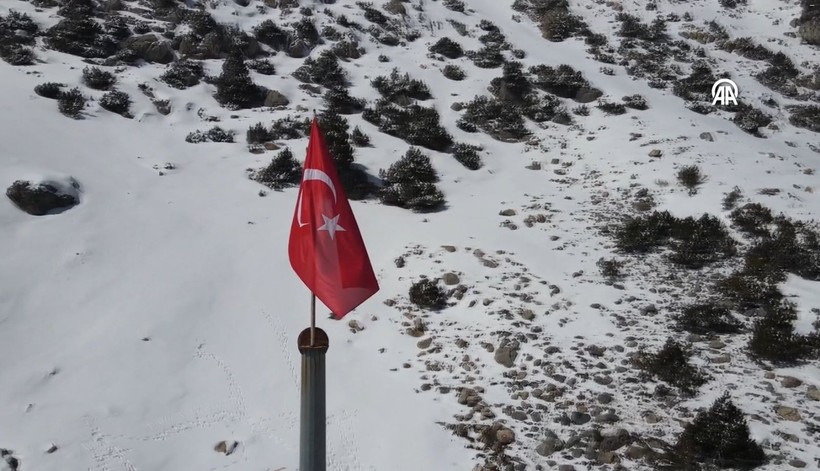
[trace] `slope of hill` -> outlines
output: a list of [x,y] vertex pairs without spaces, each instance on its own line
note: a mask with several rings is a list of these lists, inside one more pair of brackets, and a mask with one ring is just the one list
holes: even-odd
[[[25,213],[9,197],[0,202],[0,370],[0,468],[27,470],[295,470],[298,463],[298,332],[307,325],[309,294],[290,269],[285,250],[297,190],[281,172],[260,172],[286,147],[301,162],[307,142],[302,121],[317,111],[328,128],[350,127],[329,137],[340,160],[355,126],[370,138],[370,146],[354,146],[355,165],[341,162],[350,191],[362,197],[352,204],[380,282],[380,292],[341,322],[319,318],[332,343],[328,357],[328,465],[332,470],[659,469],[702,461],[767,470],[818,469],[820,252],[814,220],[819,212],[815,170],[820,156],[818,46],[810,44],[811,5],[790,1],[771,6],[727,1],[590,2],[473,0],[344,2],[275,1],[152,2],[71,0],[68,4],[1,2],[0,184],[51,182],[79,199],[75,206],[40,216]],[[400,184],[386,171],[413,146],[429,157],[444,201],[439,205],[428,186],[404,188],[397,205],[381,187]],[[712,107],[708,89],[724,72],[739,84],[739,105]],[[734,408],[717,418],[704,413],[727,391],[767,459],[758,463]],[[419,306],[410,288],[425,278],[434,281],[431,306]],[[89,69],[95,66],[116,76],[113,84]],[[364,100],[325,99],[328,90]],[[258,90],[242,82],[244,62]],[[43,82],[61,83],[46,99]]]

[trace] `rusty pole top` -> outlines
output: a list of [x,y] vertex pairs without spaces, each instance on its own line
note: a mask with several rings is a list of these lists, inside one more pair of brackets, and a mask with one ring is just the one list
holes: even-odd
[[[314,329],[308,328],[305,329],[299,334],[297,342],[300,353],[304,353],[307,351],[321,351],[322,353],[326,353],[329,347],[329,340],[327,334],[322,329],[315,327]],[[311,345],[311,330],[314,330],[314,340],[313,345]]]

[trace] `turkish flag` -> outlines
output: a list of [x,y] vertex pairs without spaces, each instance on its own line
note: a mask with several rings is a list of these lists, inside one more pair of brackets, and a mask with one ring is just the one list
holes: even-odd
[[355,219],[323,136],[314,117],[311,129],[307,153],[289,240],[289,257],[292,268],[313,294],[331,310],[336,318],[340,319],[378,291],[379,287]]

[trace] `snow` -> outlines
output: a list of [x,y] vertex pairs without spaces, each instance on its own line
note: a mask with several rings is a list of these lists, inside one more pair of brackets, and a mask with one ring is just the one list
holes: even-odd
[[[309,294],[289,267],[286,246],[297,190],[257,195],[262,187],[246,178],[245,170],[267,164],[272,154],[250,155],[242,144],[187,144],[185,134],[213,126],[197,117],[199,107],[221,119],[220,126],[236,131],[239,143],[250,124],[290,115],[295,111],[230,111],[218,108],[207,83],[179,92],[156,80],[164,68],[150,64],[121,72],[117,87],[133,97],[133,121],[92,106],[83,121],[59,116],[55,102],[34,95],[35,84],[51,80],[78,87],[83,63],[72,56],[37,49],[45,63],[22,69],[1,63],[0,184],[30,177],[54,181],[70,192],[69,175],[80,184],[81,204],[55,217],[27,216],[4,197],[0,202],[0,245],[3,251],[0,296],[0,447],[13,450],[25,470],[295,470],[298,464],[299,358],[295,338],[308,323]],[[589,197],[609,191],[609,204],[633,182],[651,188],[660,207],[678,216],[719,214],[722,195],[739,185],[750,198],[804,220],[818,217],[816,177],[802,172],[818,165],[818,155],[807,148],[817,135],[785,125],[762,140],[743,133],[722,116],[700,116],[686,110],[679,98],[628,77],[620,66],[610,78],[587,55],[582,40],[546,43],[530,20],[512,21],[509,1],[474,0],[468,16],[425,1],[425,15],[443,25],[402,49],[366,42],[367,55],[344,66],[352,79],[351,95],[375,99],[369,80],[396,67],[431,85],[435,105],[456,141],[483,145],[484,169],[471,173],[446,154],[430,153],[449,207],[443,212],[421,215],[371,202],[351,202],[382,291],[341,322],[331,321],[320,307],[319,324],[331,337],[327,360],[328,468],[332,470],[465,470],[479,462],[475,452],[439,424],[465,411],[453,395],[418,391],[424,369],[401,367],[418,356],[417,340],[402,334],[402,310],[384,305],[384,300],[405,297],[411,282],[444,271],[458,271],[464,282],[483,291],[433,316],[480,336],[510,324],[482,313],[505,306],[514,313],[519,304],[503,296],[513,288],[499,273],[512,275],[523,267],[529,276],[561,287],[557,297],[533,281],[541,305],[534,324],[568,356],[578,337],[605,348],[623,344],[625,335],[606,312],[589,307],[595,302],[617,312],[616,301],[632,293],[645,305],[661,299],[639,278],[626,278],[624,292],[600,283],[596,261],[613,255],[610,241],[598,234]],[[499,25],[513,46],[527,51],[526,65],[570,63],[612,100],[640,92],[652,108],[609,118],[596,110],[577,127],[531,128],[542,141],[538,144],[506,144],[457,130],[451,104],[481,94],[502,69],[478,69],[466,58],[448,62],[464,66],[469,78],[459,83],[442,78],[440,64],[426,57],[427,47],[444,34],[471,50],[481,43],[447,30],[448,17],[473,26],[486,17]],[[817,52],[782,36],[797,4],[778,10],[749,6],[750,14],[721,20],[746,35],[781,39],[795,62],[816,61]],[[354,115],[348,121],[373,138],[373,148],[357,149],[356,159],[373,175],[402,156],[408,146]],[[321,98],[305,95],[288,75],[302,63],[279,55],[273,58],[277,76],[253,75],[257,83],[280,91],[306,109],[322,108]],[[744,378],[740,337],[730,347],[736,363],[687,405],[708,407],[730,381],[742,383],[736,397],[754,389],[761,376]],[[809,332],[818,300],[816,283],[791,278],[783,288],[799,305],[798,331]],[[215,17],[248,28],[265,19],[253,9],[219,1]],[[676,185],[675,170],[696,162],[710,178],[695,197]],[[593,28],[609,32],[612,12],[602,5],[572,2]],[[734,59],[742,95],[758,97],[768,92],[748,75],[753,65]],[[702,21],[717,16],[716,2],[659,5],[663,12],[691,10]],[[472,339],[468,355],[485,360],[484,378],[501,379],[505,370]],[[754,438],[776,440],[776,429],[801,434],[799,423],[781,427],[750,420]],[[172,114],[162,117],[136,86],[148,82],[159,99],[171,99]],[[775,371],[817,384],[820,370],[811,366]],[[621,403],[619,413],[630,428],[644,427],[638,408]],[[817,450],[811,445],[785,443],[790,453],[810,463]],[[479,248],[504,265],[498,270],[479,265],[469,249]],[[53,11],[37,12],[29,3],[13,4],[45,24],[54,24]],[[553,215],[549,223],[524,228],[523,218],[538,211]],[[739,402],[745,412],[771,417],[771,404]],[[507,390],[487,385],[487,403],[510,402]],[[220,440],[238,440],[239,448],[227,457],[212,450]],[[399,271],[393,261],[416,246],[424,250]],[[659,346],[668,332],[656,325],[656,335],[639,338],[641,345]],[[569,163],[567,183],[558,183],[553,157]],[[497,298],[489,309],[470,308],[466,302],[472,298]],[[325,6],[364,23],[357,10],[341,4]],[[439,328],[446,352],[457,331]],[[288,142],[297,158],[303,158],[304,140]],[[354,335],[346,324],[357,319],[366,329]],[[777,196],[756,195],[761,188],[782,188]],[[612,390],[590,382],[585,386],[593,394]],[[533,462],[544,460],[522,446],[521,454]],[[646,157],[653,147],[665,151],[660,160]],[[498,224],[508,218],[520,227],[515,232]],[[526,210],[534,201],[556,211]],[[714,143],[697,139],[704,130],[714,134]],[[441,376],[442,385],[459,386],[458,379]],[[497,216],[506,207],[519,211],[515,217]],[[782,19],[778,28],[771,28],[766,14]],[[542,171],[524,169],[532,160],[542,163]],[[673,418],[658,426],[677,431]],[[83,93],[98,99],[103,93],[83,88]],[[629,142],[629,132],[641,132],[645,137]],[[459,249],[450,255],[439,247],[450,244]],[[539,354],[531,344],[518,355]],[[391,63],[378,63],[378,54],[390,55]],[[408,4],[411,23],[422,24]],[[219,71],[219,61],[208,61],[212,72]],[[170,161],[176,168],[158,173]],[[816,413],[817,405],[800,405]]]

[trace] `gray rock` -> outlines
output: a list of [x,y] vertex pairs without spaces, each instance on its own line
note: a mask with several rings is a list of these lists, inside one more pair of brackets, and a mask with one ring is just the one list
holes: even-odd
[[807,43],[815,45],[820,45],[820,16],[815,16],[811,19],[801,23],[798,32],[801,38]]
[[499,215],[504,216],[513,216],[517,214],[515,210],[513,209],[505,209],[501,211],[500,210]]
[[654,304],[650,304],[650,305],[643,307],[640,311],[642,315],[652,315],[657,314],[658,310],[656,306]]
[[605,430],[601,432],[602,438],[599,448],[602,451],[615,451],[627,445],[631,442],[631,436],[629,432],[621,427],[613,430]]
[[528,309],[522,309],[518,312],[521,316],[521,317],[528,321],[532,321],[534,319],[535,315],[535,314],[532,310]]
[[656,414],[653,412],[647,412],[643,417],[645,422],[649,424],[655,424],[661,422],[661,418]]
[[452,110],[457,112],[462,110],[464,107],[464,105],[460,102],[455,102],[450,106],[451,110]]
[[784,387],[789,388],[794,388],[799,386],[802,385],[802,381],[797,378],[790,376],[784,376],[781,381],[781,385]]
[[587,423],[591,420],[591,416],[589,414],[583,413],[577,411],[571,412],[570,418],[571,422],[576,425],[582,425]]
[[[74,206],[80,203],[75,191],[71,194],[65,192],[50,182],[34,183],[27,181],[17,180],[6,190],[6,196],[21,210],[31,215],[40,216],[61,212]],[[72,184],[75,190],[79,188],[78,184],[72,180]]]
[[649,451],[646,447],[632,444],[626,451],[625,454],[629,459],[634,460],[639,460],[645,458]]
[[605,423],[610,424],[618,422],[621,419],[613,412],[605,412],[599,414],[595,416],[595,422],[601,423]]
[[801,421],[801,415],[799,411],[795,408],[790,407],[786,406],[776,406],[776,412],[778,416],[785,420],[792,421]]
[[807,390],[806,395],[809,399],[817,401],[820,401],[820,389],[819,389],[815,386],[810,386]]
[[508,445],[515,442],[515,434],[511,429],[503,427],[496,432],[496,440],[502,445]]
[[793,459],[789,461],[789,465],[796,468],[805,468],[807,465],[807,463],[799,459]]
[[612,384],[613,380],[610,376],[604,375],[597,375],[593,377],[593,379],[597,384],[603,385],[607,385]]
[[542,456],[546,457],[551,455],[556,452],[563,450],[564,446],[564,442],[560,439],[552,436],[548,436],[540,442],[536,449],[536,453]]
[[138,57],[148,62],[167,64],[174,60],[174,53],[171,43],[162,39],[154,34],[147,34],[139,36],[134,36],[126,39],[122,44],[123,48],[129,50]]
[[279,107],[286,106],[290,103],[289,99],[279,92],[275,90],[269,90],[265,99],[264,104],[265,107]]
[[456,285],[460,283],[460,280],[459,276],[454,273],[445,273],[442,277],[442,281],[447,285]]
[[613,400],[613,395],[605,392],[600,394],[597,397],[598,402],[602,404],[608,404],[612,402]]
[[619,456],[615,453],[611,451],[603,451],[598,454],[597,459],[598,462],[604,464],[615,464],[620,462]]
[[662,151],[659,149],[652,149],[649,153],[648,155],[651,157],[656,158],[658,158],[662,156]]
[[707,132],[704,132],[699,135],[700,139],[704,140],[708,142],[713,142],[714,140],[713,136],[711,133]]
[[417,343],[418,348],[422,349],[426,349],[429,348],[432,343],[433,339],[434,338],[431,337],[421,340]]
[[574,465],[570,464],[562,464],[558,466],[558,471],[576,471],[576,469]]
[[287,47],[285,51],[286,55],[293,58],[303,58],[307,57],[310,53],[312,49],[309,44],[304,41],[300,39],[298,39],[291,42]]
[[451,253],[456,251],[456,247],[451,245],[443,245],[442,248],[446,251]]
[[496,349],[494,354],[494,358],[496,362],[508,368],[512,368],[517,357],[519,347],[517,343],[512,343],[510,344],[503,344]]

